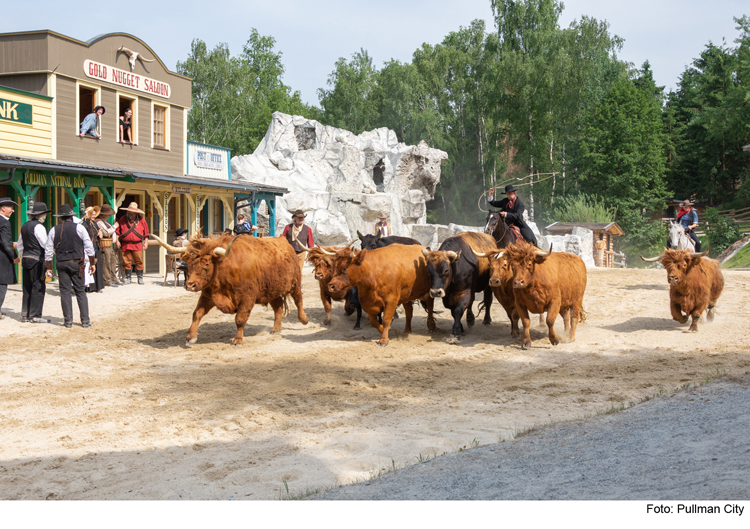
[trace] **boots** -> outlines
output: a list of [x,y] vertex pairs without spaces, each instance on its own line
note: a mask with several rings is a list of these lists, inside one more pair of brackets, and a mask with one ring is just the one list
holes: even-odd
[[136,270],[137,280],[137,281],[139,285],[143,285],[145,284],[143,278],[143,270]]
[[125,283],[126,285],[131,284],[132,280],[132,270],[128,269],[129,270],[125,270]]

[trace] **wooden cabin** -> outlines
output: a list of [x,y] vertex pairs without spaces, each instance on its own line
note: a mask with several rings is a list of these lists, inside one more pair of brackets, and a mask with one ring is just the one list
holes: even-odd
[[549,235],[558,235],[562,236],[572,234],[573,229],[576,227],[587,229],[593,231],[593,254],[596,267],[606,267],[611,268],[625,262],[622,261],[623,255],[615,251],[615,244],[616,238],[624,236],[622,229],[618,226],[616,222],[606,223],[566,223],[556,222],[544,228]]

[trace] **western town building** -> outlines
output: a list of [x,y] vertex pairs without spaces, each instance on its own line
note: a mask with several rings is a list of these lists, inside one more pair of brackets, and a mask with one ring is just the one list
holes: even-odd
[[[191,79],[169,70],[146,42],[126,33],[105,34],[84,42],[48,30],[0,34],[0,196],[8,196],[21,205],[11,219],[16,237],[34,201],[44,201],[55,211],[65,202],[78,211],[107,202],[116,210],[135,201],[145,213],[151,232],[169,240],[177,228],[187,228],[189,234],[212,235],[233,227],[237,201],[248,201],[254,219],[257,208],[264,200],[270,215],[270,235],[275,235],[275,198],[288,190],[232,178],[229,149],[187,141],[187,114],[191,105]],[[102,137],[80,136],[80,123],[99,106],[105,107],[97,132]],[[164,272],[164,248],[151,244],[144,257],[147,272]],[[120,136],[120,116],[132,109],[132,145]]]

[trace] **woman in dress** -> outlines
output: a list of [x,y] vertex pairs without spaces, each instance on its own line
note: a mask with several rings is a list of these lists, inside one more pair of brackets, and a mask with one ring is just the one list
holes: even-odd
[[119,117],[120,138],[121,143],[130,143],[131,145],[135,145],[132,138],[132,123],[131,119],[133,114],[132,109],[129,108],[125,110],[124,115]]

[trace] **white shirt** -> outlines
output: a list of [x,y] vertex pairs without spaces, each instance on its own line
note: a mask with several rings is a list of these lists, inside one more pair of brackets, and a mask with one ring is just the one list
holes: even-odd
[[[45,248],[47,240],[47,234],[46,229],[43,224],[39,223],[35,228],[33,233],[40,244],[42,248]],[[16,249],[20,257],[22,257],[23,249],[23,237],[19,237],[16,245]]]
[[[95,256],[95,251],[92,242],[86,229],[80,222],[80,218],[76,224],[75,222],[76,218],[73,217],[74,224],[76,228],[77,235],[82,239],[84,246],[84,254],[91,257]],[[54,226],[50,231],[45,246],[45,261],[51,261],[54,254],[54,235],[58,226]]]

